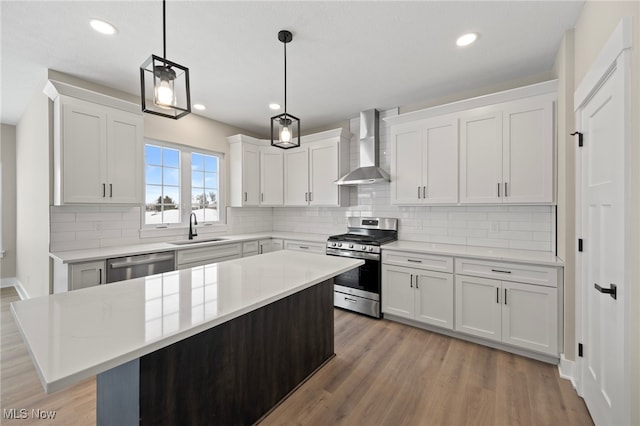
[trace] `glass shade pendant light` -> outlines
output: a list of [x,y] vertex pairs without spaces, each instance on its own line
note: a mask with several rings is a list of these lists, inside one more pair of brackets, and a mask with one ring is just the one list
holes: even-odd
[[300,146],[300,120],[287,112],[287,75],[286,44],[292,41],[292,33],[286,30],[281,30],[278,34],[278,39],[284,44],[284,113],[271,117],[270,123],[271,129],[271,145],[284,149],[288,149]]
[[153,54],[140,66],[141,92],[141,103],[143,112],[149,113],[169,118],[178,119],[191,112],[191,104],[189,82],[189,72],[188,68],[166,59],[166,1],[163,0],[163,58]]

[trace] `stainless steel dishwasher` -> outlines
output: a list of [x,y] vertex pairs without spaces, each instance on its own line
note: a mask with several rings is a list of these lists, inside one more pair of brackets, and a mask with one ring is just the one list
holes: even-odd
[[175,270],[175,252],[162,252],[160,253],[155,253],[131,256],[107,259],[107,266],[106,281],[109,283],[161,273]]

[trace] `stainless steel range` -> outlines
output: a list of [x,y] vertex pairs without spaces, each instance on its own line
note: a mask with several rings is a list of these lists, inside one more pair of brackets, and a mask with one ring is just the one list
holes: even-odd
[[329,237],[327,244],[326,255],[349,257],[363,259],[365,264],[356,269],[339,275],[335,277],[334,292],[334,306],[362,313],[377,318],[381,317],[380,301],[381,297],[381,245],[397,240],[398,221],[394,218],[371,218],[349,217],[348,222],[348,233]]

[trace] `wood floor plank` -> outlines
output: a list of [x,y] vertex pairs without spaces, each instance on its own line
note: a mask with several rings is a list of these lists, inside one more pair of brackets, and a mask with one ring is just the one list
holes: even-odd
[[[378,320],[335,309],[335,357],[262,420],[262,425],[406,425],[410,426],[431,425],[593,425],[582,399],[578,397],[570,382],[560,379],[555,366],[446,336],[384,320]],[[91,425],[95,423],[95,379],[90,379],[61,391],[46,396],[9,310],[9,302],[19,299],[14,289],[1,289],[1,325],[0,372],[2,408],[31,409],[56,410],[56,418],[45,422],[49,425]],[[29,418],[25,420],[2,420],[1,424],[43,424],[42,420]]]

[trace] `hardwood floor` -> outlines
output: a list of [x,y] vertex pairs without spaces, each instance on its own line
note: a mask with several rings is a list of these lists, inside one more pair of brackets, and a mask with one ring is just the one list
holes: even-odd
[[[560,379],[555,366],[385,320],[377,320],[335,309],[335,357],[262,421],[263,425],[286,424],[323,425],[333,424],[354,425],[593,425],[585,406],[568,381]],[[47,425],[90,425],[95,423],[95,379],[88,379],[72,387],[49,395],[45,394],[10,312],[9,303],[19,299],[13,288],[1,289],[1,327],[0,380],[2,409],[26,409],[30,418],[22,420],[2,420],[2,424],[43,424],[42,420],[31,418],[32,409],[56,410],[55,419],[43,422]]]

